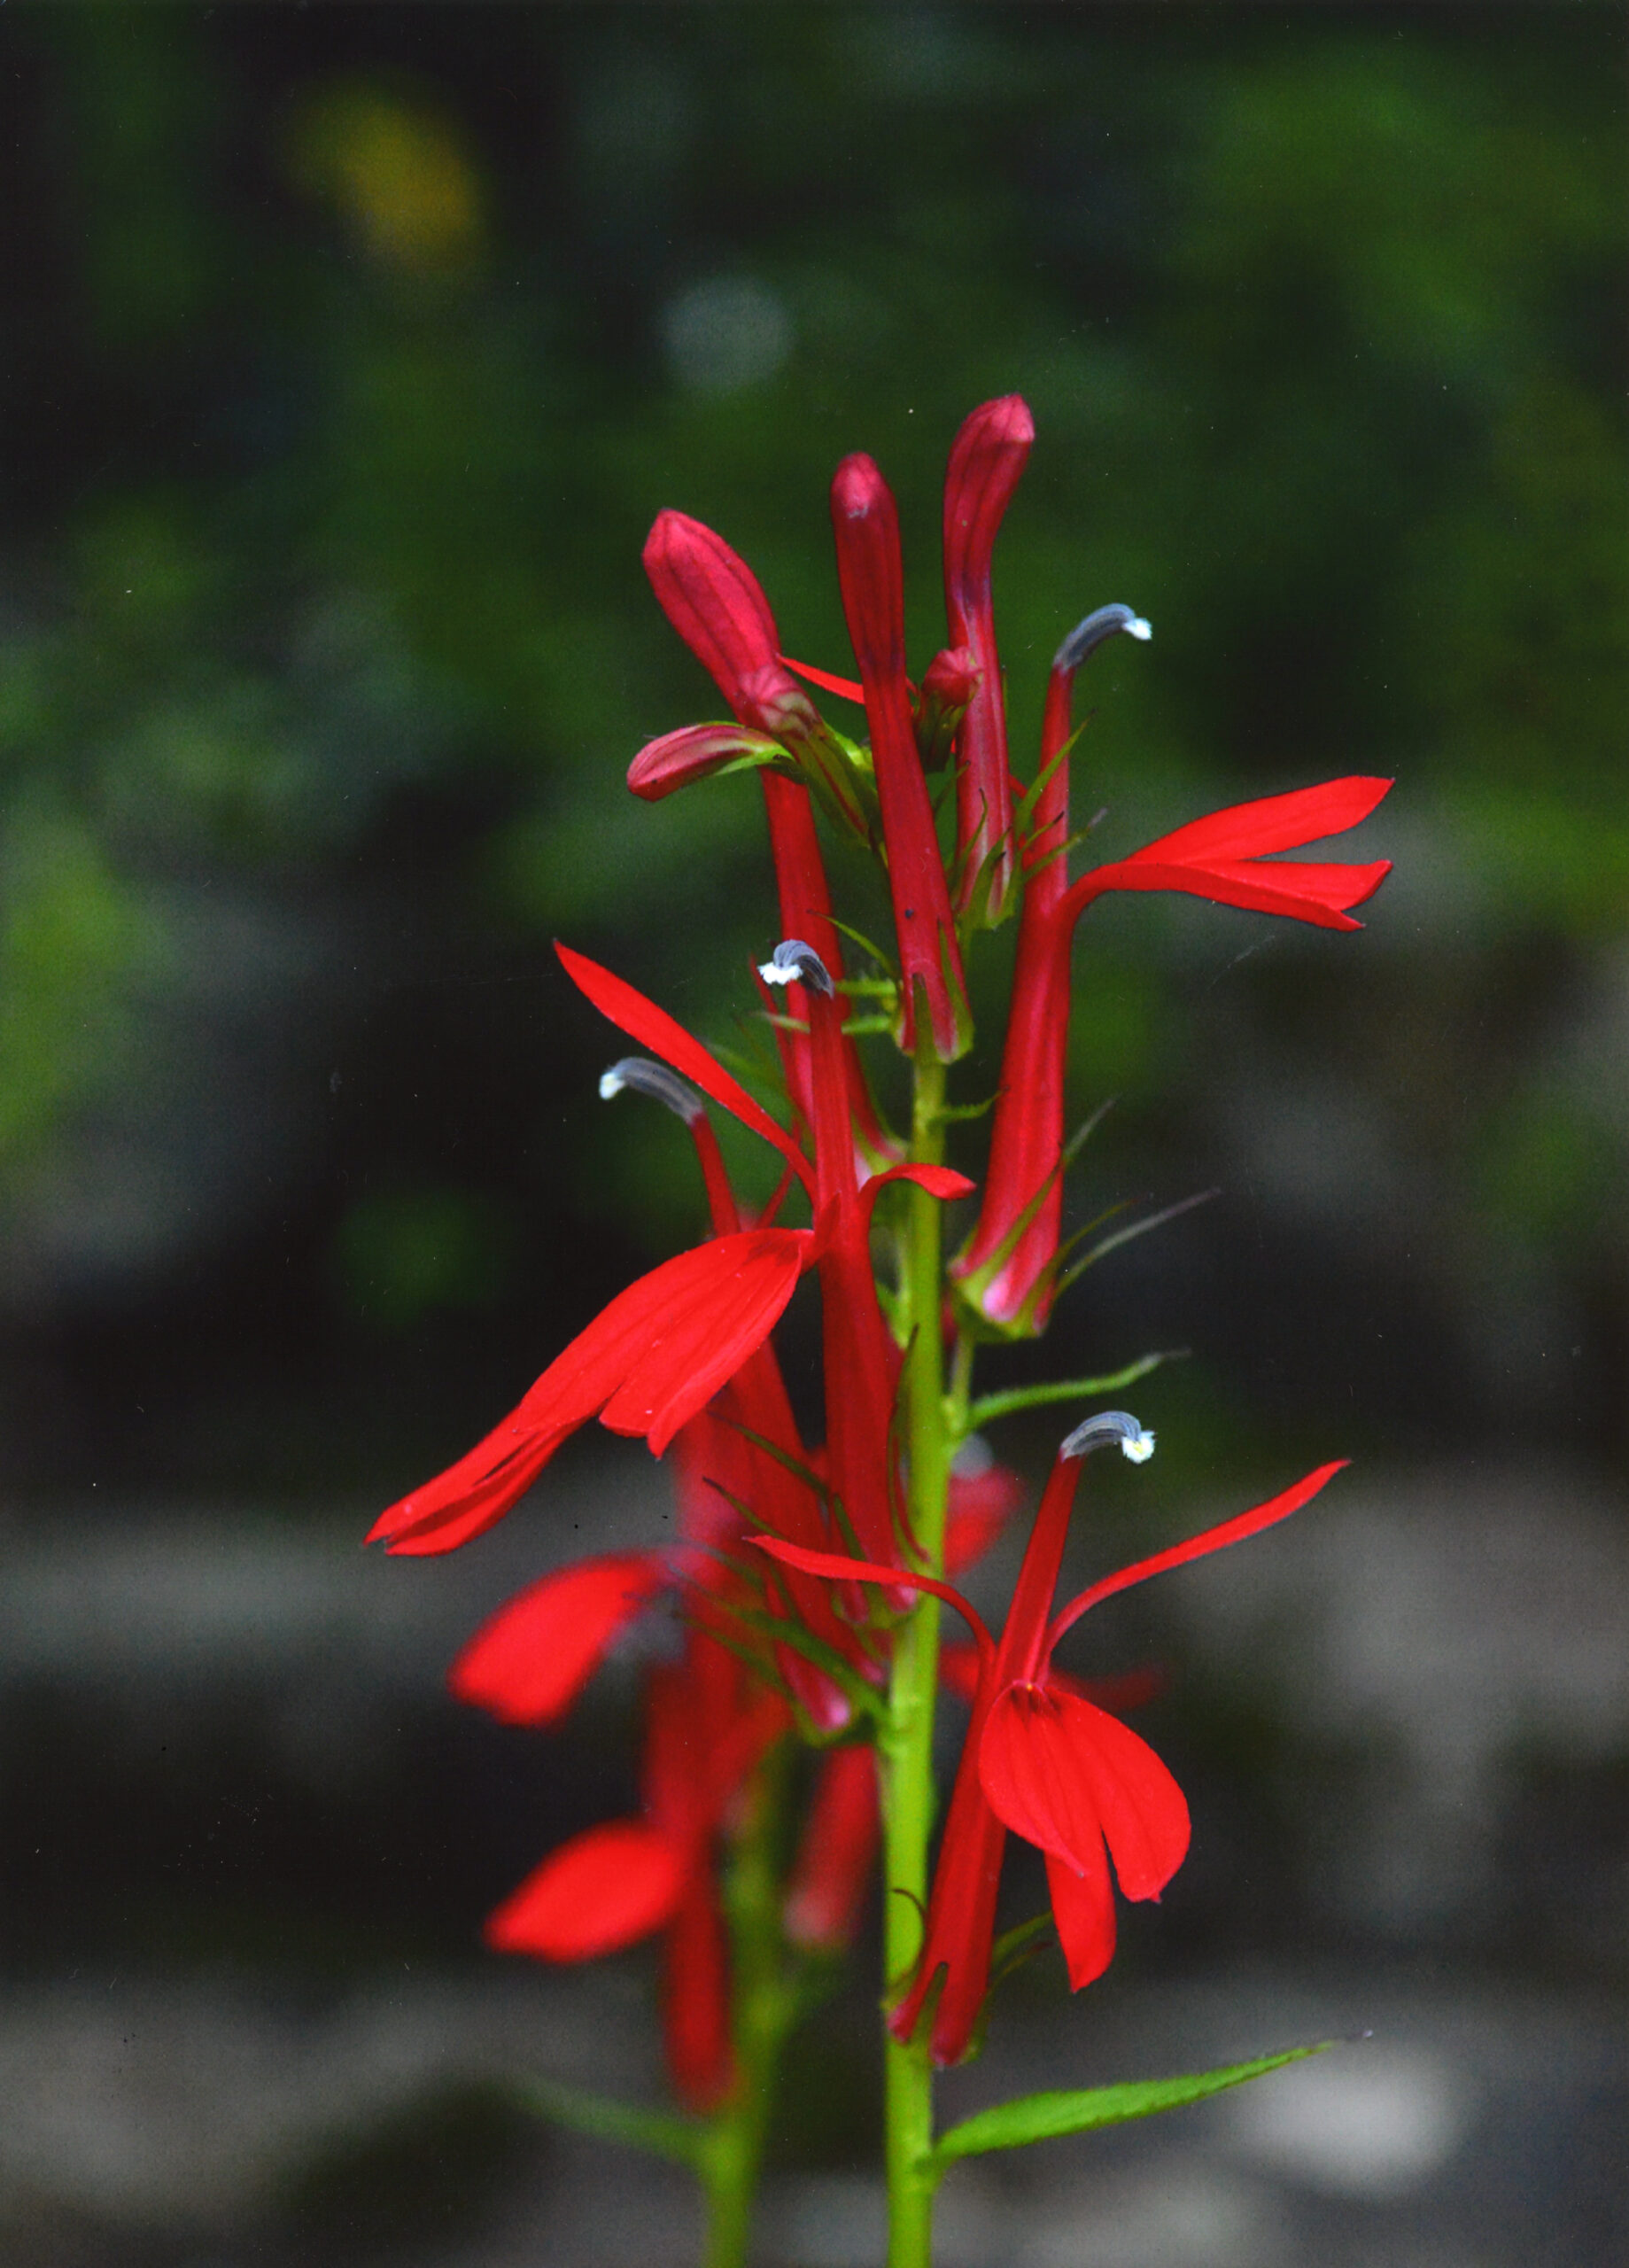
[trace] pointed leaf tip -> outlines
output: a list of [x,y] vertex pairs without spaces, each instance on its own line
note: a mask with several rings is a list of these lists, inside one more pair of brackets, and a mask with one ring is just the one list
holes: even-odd
[[1199,2073],[1163,2079],[1125,2083],[1096,2088],[1044,2092],[995,2106],[958,2124],[941,2137],[931,2155],[935,2178],[961,2158],[1123,2123],[1198,2101],[1326,2050],[1338,2043],[1325,2040]]

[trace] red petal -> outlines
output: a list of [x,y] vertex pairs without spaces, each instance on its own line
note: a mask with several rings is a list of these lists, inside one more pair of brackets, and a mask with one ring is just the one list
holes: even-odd
[[584,1959],[631,1946],[666,1922],[677,1907],[685,1877],[680,1858],[670,1840],[640,1821],[620,1821],[591,1829],[553,1852],[488,1919],[483,1934],[493,1948],[561,1961]]
[[803,1572],[837,1580],[857,1581],[895,1589],[926,1591],[954,1607],[973,1631],[981,1657],[994,1647],[987,1627],[975,1609],[953,1587],[927,1577],[895,1567],[803,1548],[772,1537],[756,1534],[745,1540],[772,1557]]
[[555,951],[569,977],[606,1018],[690,1079],[709,1096],[775,1147],[794,1167],[807,1185],[811,1180],[810,1168],[792,1138],[708,1051],[660,1007],[607,969],[557,941]]
[[[1147,860],[1138,858],[1093,871],[1073,888],[1069,902],[1081,907],[1105,890],[1174,891],[1220,904],[1306,921],[1310,925],[1353,931],[1363,926],[1341,909],[1371,897],[1390,868],[1389,861],[1368,866],[1306,867],[1264,862],[1231,867]],[[1297,874],[1320,878],[1299,890],[1292,886]],[[1292,886],[1276,884],[1271,878],[1284,873],[1292,877]]]
[[1074,1696],[1064,1696],[1063,1713],[1068,1718],[1123,1894],[1133,1899],[1158,1897],[1185,1857],[1191,1837],[1190,1814],[1181,1790],[1162,1761],[1140,1736],[1112,1715]]
[[480,1706],[508,1724],[545,1724],[564,1712],[599,1664],[613,1638],[672,1578],[664,1559],[653,1552],[593,1557],[548,1576],[519,1593],[486,1622],[457,1658],[449,1673],[449,1688],[456,1698]]
[[1167,863],[1214,864],[1298,848],[1348,829],[1369,815],[1394,782],[1389,779],[1353,775],[1303,789],[1235,805],[1187,824],[1133,854],[1134,860],[1156,859]]
[[498,1522],[530,1487],[562,1441],[593,1413],[591,1407],[577,1415],[564,1416],[551,1428],[540,1430],[522,1424],[515,1412],[445,1472],[382,1512],[365,1541],[384,1541],[393,1556],[439,1555],[458,1547]]
[[1073,1992],[1095,1981],[1109,1966],[1116,1944],[1116,1921],[1112,1887],[1100,1837],[1095,1841],[1095,1864],[1082,1876],[1056,1857],[1047,1854],[1046,1868],[1051,1900]]
[[812,1244],[808,1231],[759,1228],[718,1239],[671,1259],[625,1289],[552,1362],[509,1417],[451,1468],[383,1513],[367,1540],[385,1540],[392,1552],[417,1556],[447,1551],[493,1525],[512,1507],[565,1438],[599,1411],[614,1432],[649,1434],[653,1453],[660,1455],[679,1426],[697,1411],[764,1340],[788,1301]]
[[1157,1755],[1129,1727],[1072,1692],[1048,1686],[1014,1685],[997,1697],[987,1721],[980,1751],[981,1778],[991,1807],[1008,1827],[1088,1876],[1098,1860],[1098,1841],[1106,1838],[1123,1892],[1135,1899],[1157,1896],[1185,1856],[1191,1832],[1187,1806],[1178,1785]]
[[[756,1229],[718,1239],[670,1262],[631,1289],[647,1294],[624,1317],[617,1339],[624,1344],[637,1332],[639,1343],[624,1356],[622,1379],[600,1412],[602,1423],[612,1432],[648,1436],[653,1454],[661,1455],[681,1425],[698,1412],[765,1340],[788,1302],[811,1243],[808,1231]],[[592,1358],[597,1366],[602,1359],[597,1348]]]
[[962,1173],[948,1167],[921,1163],[904,1163],[886,1169],[869,1177],[860,1193],[863,1200],[871,1201],[883,1185],[904,1180],[921,1187],[935,1198],[947,1201],[974,1194],[977,1184]]
[[862,684],[794,659],[782,654],[779,658],[786,668],[819,687],[857,704],[863,704],[865,696]]
[[1046,1643],[1049,1653],[1064,1634],[1093,1605],[1156,1574],[1193,1561],[1257,1534],[1294,1513],[1311,1499],[1348,1461],[1340,1459],[1321,1466],[1276,1496],[1227,1521],[1100,1581],[1078,1596],[1056,1616],[1047,1633]]
[[1005,1826],[1066,1861],[1078,1873],[1090,1872],[1093,1845],[1100,1832],[1094,1786],[1080,1747],[1080,1728],[1073,1712],[1089,1706],[1040,1685],[1026,1683],[1009,1686],[996,1697],[986,1720],[979,1754],[980,1780],[991,1809]]

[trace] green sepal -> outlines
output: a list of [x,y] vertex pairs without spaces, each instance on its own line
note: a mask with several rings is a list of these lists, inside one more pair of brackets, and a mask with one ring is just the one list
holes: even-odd
[[600,2139],[617,2141],[696,2170],[702,2165],[710,2146],[712,2123],[623,2101],[552,2080],[533,2078],[517,2082],[513,2092],[521,2107],[552,2123]]
[[1202,2100],[1323,2051],[1338,2043],[1327,2040],[1196,2074],[1093,2088],[1039,2093],[990,2108],[951,2127],[935,2144],[928,2163],[934,2179],[961,2158],[1132,2121]]

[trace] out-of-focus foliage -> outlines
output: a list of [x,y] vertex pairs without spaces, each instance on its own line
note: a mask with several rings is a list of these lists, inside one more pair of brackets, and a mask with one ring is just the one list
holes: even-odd
[[[773,921],[754,789],[736,781],[648,810],[620,785],[640,741],[718,705],[648,600],[637,553],[655,509],[671,502],[717,524],[760,569],[792,651],[843,668],[824,494],[839,455],[872,448],[901,497],[918,660],[939,642],[936,506],[950,435],[981,396],[1023,390],[1040,439],[997,554],[998,597],[1020,771],[1028,771],[1047,656],[1081,613],[1121,597],[1153,617],[1156,644],[1099,661],[1079,794],[1120,850],[1204,805],[1354,768],[1400,775],[1374,843],[1400,862],[1359,955],[1186,906],[1108,906],[1080,952],[1079,1102],[1126,1098],[1087,1205],[1156,1164],[1163,1197],[1230,1173],[1305,1274],[1338,1253],[1390,1270],[1440,1361],[1432,1395],[1542,1404],[1528,1340],[1625,1328],[1624,1251],[1608,1221],[1629,1091],[1622,912],[1629,875],[1622,740],[1626,582],[1619,322],[1625,124],[1616,11],[671,8],[179,8],[7,12],[6,261],[5,533],[0,561],[0,1160],[13,1311],[164,1298],[236,1254],[199,1313],[268,1301],[302,1335],[493,1310],[541,1356],[565,1330],[550,1302],[578,1266],[603,1290],[695,1218],[681,1148],[591,1102],[604,1038],[553,976],[546,940],[563,930],[723,1037]],[[1167,1338],[1200,1328],[1177,1297],[1152,1318]],[[1195,1296],[1230,1297],[1225,1243]]]

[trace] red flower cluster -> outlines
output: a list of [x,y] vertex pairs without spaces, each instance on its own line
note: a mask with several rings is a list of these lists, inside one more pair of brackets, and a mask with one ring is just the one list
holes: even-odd
[[[1150,630],[1128,607],[1099,608],[1062,641],[1051,667],[1036,781],[1013,781],[991,593],[993,545],[1034,440],[1028,409],[1013,395],[975,409],[953,444],[942,508],[948,641],[915,685],[907,675],[901,545],[893,495],[868,455],[845,459],[830,493],[838,579],[858,682],[787,660],[769,601],[750,570],[713,531],[674,510],[659,515],[643,554],[657,601],[723,695],[730,718],[663,734],[634,758],[628,784],[651,801],[708,775],[758,772],[775,869],[782,941],[757,975],[780,1046],[787,1125],[655,1003],[564,944],[560,965],[586,998],[644,1051],[606,1074],[605,1094],[632,1087],[676,1109],[694,1136],[712,1233],[630,1285],[552,1361],[514,1410],[449,1469],[387,1509],[371,1532],[394,1553],[440,1554],[483,1533],[520,1501],[567,1436],[591,1419],[677,1455],[682,1518],[676,1546],[593,1557],[545,1578],[494,1616],[454,1666],[454,1691],[511,1723],[555,1722],[629,1623],[664,1599],[682,1609],[681,1652],[649,1674],[640,1814],[593,1828],[553,1852],[490,1920],[493,1945],[562,1961],[666,1933],[669,2063],[682,2096],[700,2107],[727,2094],[733,2066],[720,1869],[761,1789],[765,1753],[795,1727],[827,1747],[784,1903],[787,1941],[819,1948],[848,1937],[877,1839],[878,1775],[862,1736],[882,1707],[896,1624],[919,1592],[943,1597],[969,1620],[977,1652],[947,1674],[973,1708],[939,1856],[920,1962],[891,2020],[902,2039],[927,2023],[937,2061],[966,2054],[988,1988],[1001,1853],[1011,1830],[1045,1852],[1054,1915],[1074,1986],[1100,1975],[1115,1943],[1110,1867],[1129,1898],[1156,1898],[1187,1850],[1188,1810],[1167,1768],[1096,1691],[1053,1667],[1053,1648],[1075,1618],[1113,1591],[1259,1531],[1307,1503],[1338,1467],[1326,1464],[1272,1501],[1094,1586],[1055,1616],[1051,1605],[1082,1456],[1106,1439],[1140,1459],[1152,1441],[1120,1412],[1077,1428],[1054,1464],[999,1639],[923,1559],[904,1511],[911,1486],[898,1424],[904,1353],[879,1290],[872,1243],[879,1194],[903,1179],[944,1202],[973,1194],[974,1183],[942,1164],[909,1160],[880,1116],[844,1008],[849,985],[815,816],[873,850],[885,871],[895,928],[891,1024],[901,1049],[935,1074],[971,1044],[965,960],[981,929],[1018,913],[1016,973],[979,1215],[954,1262],[947,1326],[975,1338],[1043,1329],[1059,1284],[1071,948],[1081,913],[1106,891],[1167,890],[1342,929],[1388,867],[1281,858],[1366,818],[1390,782],[1352,777],[1223,810],[1069,879],[1073,680],[1104,639]],[[811,1452],[796,1426],[770,1337],[802,1278],[816,1274],[821,1294],[826,1438]],[[743,1219],[725,1173],[706,1104],[727,1112],[776,1151],[783,1179],[763,1216]],[[954,1570],[995,1537],[1018,1492],[997,1467],[953,1480],[944,1565]],[[868,750],[826,725],[800,679],[865,706]],[[954,759],[954,846],[942,848],[927,772]],[[780,1207],[795,1188],[808,1203],[807,1225],[780,1225]]]

